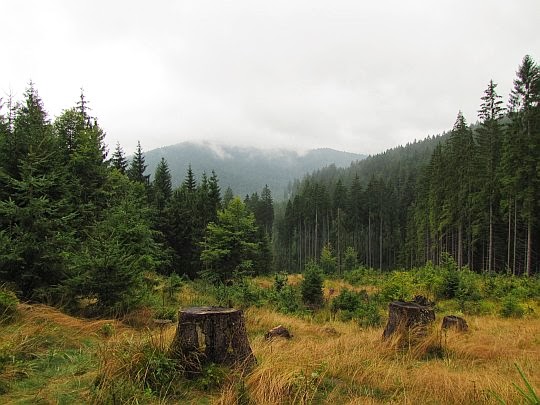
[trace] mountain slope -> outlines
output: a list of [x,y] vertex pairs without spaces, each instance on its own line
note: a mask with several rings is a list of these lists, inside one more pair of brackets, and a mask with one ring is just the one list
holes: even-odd
[[331,149],[316,149],[303,154],[288,150],[264,150],[253,148],[245,148],[184,142],[174,145],[160,148],[145,152],[145,158],[148,166],[147,173],[153,175],[156,167],[162,156],[167,160],[173,180],[173,184],[177,186],[184,180],[189,163],[198,179],[204,171],[209,176],[214,169],[218,177],[223,192],[229,186],[236,195],[242,196],[255,192],[259,192],[267,183],[272,192],[274,199],[279,200],[284,198],[288,186],[294,179],[301,178],[308,173],[326,166],[347,167],[353,162],[363,159],[364,155],[338,151]]

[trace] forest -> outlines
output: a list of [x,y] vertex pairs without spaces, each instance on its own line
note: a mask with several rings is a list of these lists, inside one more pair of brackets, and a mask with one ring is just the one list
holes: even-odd
[[438,264],[445,253],[451,254],[460,267],[467,266],[474,271],[531,275],[539,270],[540,223],[539,216],[540,131],[538,65],[527,55],[519,66],[507,106],[497,91],[497,83],[490,81],[479,103],[478,122],[470,126],[460,111],[452,130],[442,135],[393,149],[359,162],[346,169],[327,168],[314,173],[296,185],[295,196],[289,200],[276,224],[277,234],[275,241],[276,263],[289,269],[302,269],[305,263],[320,256],[325,247],[332,250],[338,261],[338,270],[342,269],[347,254],[357,256],[360,263],[368,267],[381,269],[410,268],[430,262]]
[[[180,400],[192,403],[370,403],[407,402],[484,403],[496,398],[503,403],[538,397],[529,381],[538,353],[538,317],[540,289],[540,66],[529,56],[524,57],[518,68],[507,104],[491,79],[479,101],[478,120],[471,126],[460,111],[450,131],[394,148],[339,169],[330,164],[294,182],[290,200],[276,203],[268,186],[261,184],[260,191],[242,197],[220,187],[218,172],[194,173],[190,165],[182,180],[173,181],[167,160],[163,157],[150,177],[140,142],[129,159],[119,143],[109,152],[104,131],[82,91],[78,102],[51,119],[35,85],[31,81],[21,101],[9,96],[0,103],[0,341],[0,396],[18,403],[44,394],[48,401],[94,403],[170,403]],[[175,326],[154,321],[175,322],[179,308],[211,305],[245,309],[248,333],[259,363],[254,371],[246,375],[215,364],[206,365],[194,380],[172,359],[163,342],[172,339]],[[389,302],[410,300],[419,294],[432,299],[439,314],[454,313],[468,316],[474,333],[464,336],[432,331],[425,342],[413,349],[381,344],[380,331]],[[266,344],[264,332],[281,323],[300,335],[289,343]],[[509,381],[515,369],[529,391],[517,391]],[[477,373],[493,373],[476,383]],[[496,340],[492,330],[502,331]],[[433,392],[418,387],[435,387]]]
[[[539,67],[528,55],[518,69],[506,108],[494,82],[490,81],[479,103],[478,123],[470,127],[460,112],[451,132],[393,149],[341,169],[331,166],[312,173],[296,184],[293,197],[275,209],[269,187],[237,201],[232,190],[220,191],[217,173],[202,173],[198,184],[190,167],[181,185],[174,191],[167,161],[162,159],[150,183],[140,142],[130,163],[118,143],[109,158],[103,132],[82,93],[79,102],[51,122],[35,87],[31,83],[21,103],[9,98],[3,105],[0,131],[1,181],[0,196],[0,277],[15,286],[23,298],[46,302],[74,302],[84,295],[95,298],[107,311],[126,300],[132,285],[135,289],[144,270],[224,281],[233,279],[235,273],[264,274],[274,270],[301,271],[308,261],[320,261],[323,253],[336,259],[336,272],[346,271],[349,261],[377,269],[410,268],[431,262],[439,265],[444,254],[449,253],[460,267],[467,265],[472,271],[531,275],[539,271],[540,160]],[[122,286],[123,290],[111,295],[112,285]],[[226,227],[232,234],[221,234]]]

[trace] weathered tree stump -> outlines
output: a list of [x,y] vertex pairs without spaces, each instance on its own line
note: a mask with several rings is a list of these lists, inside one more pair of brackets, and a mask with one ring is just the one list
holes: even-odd
[[193,307],[179,311],[177,330],[170,349],[172,354],[183,361],[187,371],[196,372],[205,364],[211,363],[242,367],[248,369],[255,365],[256,361],[248,341],[243,312],[235,308],[212,307]]
[[443,318],[441,329],[443,330],[450,329],[454,329],[460,332],[464,332],[468,330],[468,325],[465,319],[462,318],[457,316],[452,315],[448,315]]
[[396,333],[407,333],[414,330],[415,335],[419,336],[427,334],[427,328],[435,319],[435,314],[432,306],[426,306],[413,302],[394,301],[389,304],[389,318],[383,334],[383,338],[387,339]]
[[270,340],[274,338],[281,337],[288,339],[292,339],[292,335],[290,333],[286,328],[281,325],[278,326],[273,328],[268,331],[264,336],[266,340]]

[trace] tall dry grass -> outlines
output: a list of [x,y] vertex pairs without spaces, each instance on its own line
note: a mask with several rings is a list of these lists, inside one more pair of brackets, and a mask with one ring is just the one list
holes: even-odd
[[[263,309],[250,309],[247,313],[247,326],[252,338],[252,346],[259,362],[258,367],[244,379],[251,402],[259,404],[314,403],[375,403],[425,404],[430,403],[459,404],[496,403],[494,391],[508,403],[517,403],[521,400],[512,382],[520,383],[520,378],[513,364],[520,363],[534,387],[540,384],[540,323],[538,319],[508,320],[492,317],[469,317],[470,332],[464,333],[450,331],[443,333],[439,331],[440,319],[425,340],[409,347],[381,341],[382,328],[362,329],[352,323],[335,322],[321,325],[282,315]],[[286,325],[294,335],[293,339],[268,342],[263,339],[262,332],[278,324]],[[220,404],[234,399],[234,391],[229,387],[215,400]]]

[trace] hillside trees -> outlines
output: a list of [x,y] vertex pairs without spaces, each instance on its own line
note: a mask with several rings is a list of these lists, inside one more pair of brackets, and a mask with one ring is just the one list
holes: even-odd
[[217,221],[208,224],[202,246],[201,258],[205,267],[201,273],[205,278],[214,283],[222,283],[229,282],[244,274],[251,272],[259,250],[259,244],[257,236],[257,229],[254,216],[237,196],[229,204],[224,210],[218,212]]
[[383,269],[398,265],[410,267],[423,264],[429,261],[439,265],[446,253],[451,255],[459,269],[466,266],[475,271],[498,272],[504,271],[528,275],[540,270],[538,245],[540,226],[538,217],[540,196],[540,156],[539,67],[530,57],[526,55],[518,69],[507,112],[503,107],[495,82],[490,81],[480,100],[479,123],[471,127],[459,112],[452,131],[441,136],[395,148],[352,165],[347,169],[325,168],[307,176],[293,187],[293,195],[279,212],[276,222],[276,263],[289,269],[301,271],[309,260],[320,260],[321,248],[329,243],[334,247],[340,268],[343,252],[349,247],[358,252],[358,264]]

